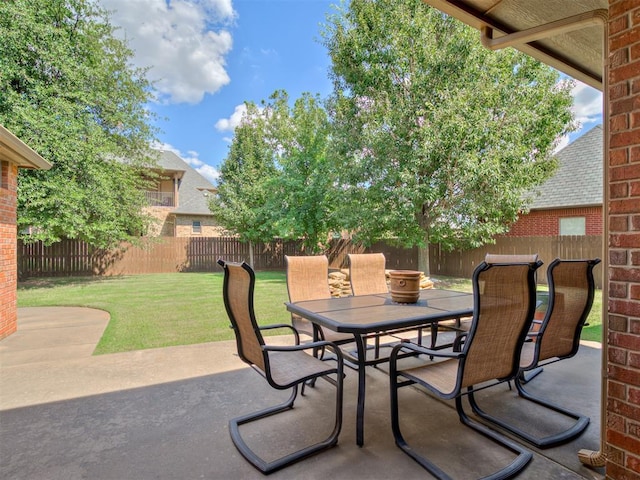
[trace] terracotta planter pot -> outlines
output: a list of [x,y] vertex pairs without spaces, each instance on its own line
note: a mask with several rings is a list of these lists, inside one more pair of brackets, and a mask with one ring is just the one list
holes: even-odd
[[418,301],[420,294],[420,282],[421,272],[409,270],[395,270],[389,272],[391,297],[394,302],[401,303],[415,303]]

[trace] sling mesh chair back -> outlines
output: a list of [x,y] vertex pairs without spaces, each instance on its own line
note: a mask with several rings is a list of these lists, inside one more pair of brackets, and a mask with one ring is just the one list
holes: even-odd
[[535,262],[538,260],[538,254],[486,254],[484,261],[489,264],[498,263],[512,263]]
[[[441,349],[450,347],[453,343],[441,343],[441,345],[437,346],[437,338],[439,329],[457,332],[457,335],[468,330],[469,324],[466,320],[463,324],[461,317],[454,320],[432,325],[431,330],[431,348]],[[538,254],[486,254],[485,257],[484,262],[488,264],[494,264],[498,263],[502,264],[517,263],[533,263],[538,261]]]
[[[323,299],[331,298],[328,280],[328,258],[324,255],[316,256],[285,256],[287,289],[290,302]],[[314,336],[314,328],[318,328],[316,332],[318,338],[333,342],[339,345],[354,341],[353,335],[335,332],[329,329],[319,326],[314,326],[312,322],[292,313],[292,324],[296,330],[309,336]]]
[[[510,463],[486,478],[499,479],[509,478],[525,468],[532,457],[531,453],[516,443],[470,418],[464,410],[462,397],[466,395],[471,402],[475,391],[512,380],[518,373],[520,352],[533,318],[535,303],[535,288],[534,275],[541,262],[500,264],[488,264],[483,262],[475,269],[472,280],[474,295],[474,313],[469,332],[464,334],[465,339],[459,351],[429,349],[415,344],[401,344],[394,348],[390,361],[391,410],[392,428],[396,444],[406,453],[438,479],[452,478],[437,465],[408,444],[401,433],[398,394],[398,388],[409,385],[418,384],[441,399],[455,399],[455,406],[461,422],[512,452],[515,456]],[[446,360],[437,362],[426,361],[421,365],[403,369],[397,364],[401,353],[409,351],[419,355]]]
[[[353,296],[366,295],[385,294],[389,292],[389,289],[386,278],[386,259],[383,253],[366,253],[362,254],[348,254],[349,272],[349,277]],[[374,334],[370,336],[374,339],[374,358],[380,358],[380,336]]]
[[[259,327],[254,312],[254,299],[255,277],[253,270],[245,263],[232,263],[219,259],[218,263],[224,268],[223,296],[226,310],[236,337],[238,356],[263,376],[271,387],[281,390],[291,389],[291,394],[288,400],[283,403],[263,410],[230,420],[229,425],[232,441],[241,454],[256,468],[266,474],[270,473],[337,444],[342,422],[343,378],[343,358],[336,347],[337,363],[324,362],[305,352],[305,350],[323,348],[332,344],[324,341],[299,345],[297,332],[293,329],[296,342],[295,346],[278,346],[265,344],[261,331],[272,328],[292,327],[286,324]],[[336,385],[336,399],[334,427],[331,433],[326,439],[282,456],[275,460],[266,461],[253,451],[244,440],[239,429],[242,425],[293,409],[298,390],[298,386],[323,376]],[[304,420],[296,419],[291,425],[304,426]]]
[[528,343],[523,351],[522,365],[524,370],[574,356],[578,352],[581,332],[592,307],[595,290],[595,283],[592,269],[601,261],[597,258],[592,260],[565,260],[555,259],[548,267],[547,276],[549,288],[549,305],[545,316],[538,332],[531,334],[538,340],[534,343]]
[[531,331],[528,336],[536,341],[526,342],[523,346],[520,363],[521,371],[514,381],[520,398],[532,401],[539,405],[572,419],[569,428],[543,436],[534,434],[487,413],[477,408],[477,413],[486,419],[502,427],[539,448],[552,447],[569,441],[581,434],[589,424],[590,418],[547,401],[539,396],[532,395],[523,387],[524,373],[558,361],[575,356],[579,349],[581,332],[592,306],[595,288],[593,269],[601,260],[596,258],[592,260],[564,260],[556,259],[548,266],[547,275],[549,290],[549,303],[547,311],[538,331]]
[[368,254],[348,254],[349,268],[349,276],[353,295],[368,295],[373,294],[388,293],[389,289],[387,284],[385,271],[386,265],[386,260],[384,254],[380,253],[370,253]]

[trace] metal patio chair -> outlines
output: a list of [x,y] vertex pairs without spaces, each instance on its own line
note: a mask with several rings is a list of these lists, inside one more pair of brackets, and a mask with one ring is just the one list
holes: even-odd
[[[288,324],[264,326],[258,326],[254,311],[255,274],[249,265],[227,262],[221,259],[217,261],[224,268],[223,296],[226,310],[235,333],[238,354],[240,358],[265,378],[270,386],[279,390],[291,389],[291,394],[288,400],[281,404],[230,420],[229,425],[230,433],[233,443],[246,460],[263,473],[268,474],[323,450],[336,446],[342,423],[343,381],[343,361],[339,348],[335,348],[337,363],[326,363],[304,352],[309,349],[322,348],[333,345],[326,341],[314,342],[300,345],[297,332]],[[299,385],[312,380],[323,377],[336,385],[335,423],[332,432],[326,439],[268,462],[259,456],[247,445],[240,432],[240,426],[293,409]],[[261,330],[287,327],[293,329],[297,344],[293,346],[265,345]],[[303,426],[305,421],[294,423]]]
[[601,260],[597,258],[592,260],[565,260],[555,259],[548,267],[547,274],[549,289],[549,304],[544,318],[541,323],[538,331],[531,331],[528,336],[532,340],[523,345],[520,363],[520,373],[514,380],[519,397],[533,402],[574,420],[571,426],[562,431],[543,437],[532,434],[482,410],[477,404],[472,404],[474,412],[486,420],[507,430],[539,448],[547,448],[567,442],[579,436],[587,427],[590,421],[589,417],[573,412],[526,391],[523,385],[526,380],[525,374],[533,371],[540,372],[542,366],[575,356],[579,349],[581,332],[592,306],[595,288],[593,269]]
[[[293,302],[331,298],[328,280],[328,259],[324,254],[315,256],[285,256],[286,270],[286,278],[289,301]],[[354,341],[353,335],[335,332],[327,328],[315,325],[308,320],[292,313],[292,325],[298,332],[314,337],[314,329],[316,339],[329,341],[337,345],[344,345]]]
[[[386,294],[390,291],[386,278],[386,259],[383,253],[366,253],[362,254],[348,254],[349,272],[349,278],[353,296],[365,295]],[[374,358],[380,358],[380,335],[370,335],[374,340]]]
[[[456,319],[432,325],[431,334],[431,348],[437,349],[450,348],[454,343],[445,343],[437,346],[437,337],[439,329],[456,332],[458,335],[467,331],[469,326],[467,322],[463,322],[462,318],[456,318]],[[485,255],[484,262],[488,264],[500,263],[504,264],[511,263],[532,263],[538,261],[538,254],[489,254],[491,253]]]
[[351,285],[351,289],[354,296],[386,293],[390,292],[387,284],[385,271],[386,267],[386,260],[383,253],[366,253],[364,254],[348,254],[349,270],[349,277]]
[[[441,399],[454,399],[457,413],[461,422],[513,453],[516,457],[507,465],[485,478],[498,479],[510,478],[525,468],[532,457],[531,453],[519,444],[480,423],[471,419],[464,410],[462,399],[466,395],[471,403],[476,391],[512,380],[518,375],[520,352],[533,318],[535,303],[535,288],[534,275],[541,262],[510,264],[489,264],[482,262],[475,270],[472,278],[474,294],[474,313],[469,332],[463,334],[466,338],[459,351],[434,350],[413,344],[402,344],[394,347],[390,360],[391,424],[396,445],[438,479],[451,479],[449,475],[437,465],[408,444],[401,432],[399,408],[398,389],[405,386],[417,384]],[[445,360],[436,362],[426,361],[423,365],[403,369],[398,363],[400,355],[409,351],[421,355]]]

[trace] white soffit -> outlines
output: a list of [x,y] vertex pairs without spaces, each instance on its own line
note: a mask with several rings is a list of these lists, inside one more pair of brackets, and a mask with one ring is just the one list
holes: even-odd
[[[597,89],[602,90],[604,26],[607,20],[608,0],[422,0],[426,3],[446,13],[479,30],[488,29],[490,36],[498,43],[504,35],[515,34],[513,40],[517,40],[517,36],[523,36],[528,43],[516,43],[513,47]],[[490,43],[491,39],[485,38],[483,43]],[[528,33],[533,34],[528,38],[524,37]]]
[[0,124],[0,160],[6,161],[15,164],[22,168],[42,169],[47,170],[53,166],[4,127]]

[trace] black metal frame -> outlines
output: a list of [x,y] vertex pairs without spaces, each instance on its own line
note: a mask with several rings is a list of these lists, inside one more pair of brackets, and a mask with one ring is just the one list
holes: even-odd
[[[433,462],[410,446],[404,438],[401,431],[399,410],[398,389],[402,387],[417,384],[443,399],[454,399],[456,411],[462,423],[516,455],[509,464],[487,476],[483,477],[484,480],[503,480],[512,478],[525,468],[532,459],[532,453],[521,445],[480,423],[473,421],[464,410],[462,396],[468,396],[471,405],[473,405],[473,395],[475,391],[491,387],[515,379],[519,371],[517,363],[513,365],[511,374],[504,378],[497,379],[478,388],[471,386],[464,390],[457,387],[450,393],[443,393],[427,383],[398,370],[397,362],[401,357],[401,352],[438,358],[455,359],[460,362],[457,372],[456,386],[461,384],[468,345],[460,351],[440,351],[409,343],[405,343],[394,348],[390,358],[390,401],[392,430],[396,445],[431,474],[441,480],[452,480],[452,477],[445,472]],[[492,267],[483,262],[476,269],[473,274],[474,294],[474,320],[467,335],[472,338],[476,329],[475,315],[480,311],[480,297],[477,292],[478,279],[481,272]],[[541,262],[531,263],[531,269],[528,274],[528,279],[530,294],[530,308],[529,316],[533,319],[535,299],[535,290],[534,275]],[[522,345],[526,337],[528,326],[521,332],[518,345]],[[516,363],[519,358],[517,354],[515,358]]]
[[[473,389],[466,392],[461,392],[454,398],[456,410],[462,423],[491,440],[495,443],[514,453],[516,457],[505,467],[483,478],[483,480],[505,480],[514,477],[528,465],[532,458],[532,453],[519,444],[480,423],[473,421],[465,412],[462,402],[462,396],[468,395],[471,400]],[[390,363],[390,387],[391,395],[390,399],[392,431],[396,445],[431,474],[440,480],[454,480],[450,476],[434,463],[411,447],[404,438],[400,429],[398,389],[402,387],[415,384],[416,382],[409,380],[401,382],[396,381],[398,375],[397,364],[397,357],[393,356],[393,360]],[[415,352],[418,353],[438,357],[448,357],[459,358],[460,352],[453,355],[425,348],[421,348]],[[405,348],[413,348],[414,344],[396,346],[398,350]],[[506,382],[506,379],[484,387],[483,388]]]
[[[265,363],[265,371],[252,364],[243,354],[240,338],[237,334],[237,323],[229,304],[228,293],[229,273],[226,267],[227,263],[219,258],[218,263],[224,268],[225,274],[223,287],[224,303],[233,328],[236,332],[236,339],[240,358],[249,364],[266,379],[270,386],[279,390],[291,389],[291,394],[285,402],[259,411],[229,420],[229,429],[231,438],[235,446],[245,459],[264,474],[269,474],[324,450],[331,448],[337,444],[342,425],[344,364],[342,355],[339,349],[331,342],[323,341],[308,343],[300,345],[297,331],[290,324],[274,325],[259,327],[255,319],[253,301],[255,281],[255,275],[250,266],[243,262],[240,266],[248,272],[250,280],[248,300],[251,319],[255,332],[260,336],[259,330],[274,328],[287,327],[293,330],[297,344],[293,346],[280,346],[264,345],[260,337]],[[240,426],[293,409],[294,403],[297,397],[298,386],[302,385],[301,395],[304,395],[304,383],[323,377],[336,386],[335,422],[332,432],[326,439],[269,462],[265,461],[250,448],[244,440],[240,431]],[[291,352],[329,347],[335,348],[337,364],[327,364],[328,368],[311,375],[302,376],[294,381],[283,385],[277,383],[271,375],[269,363],[269,352]],[[335,380],[327,376],[336,374]]]
[[[354,334],[357,351],[355,360],[357,364],[358,381],[356,419],[356,442],[359,447],[364,445],[364,410],[366,391],[366,366],[374,366],[389,361],[389,357],[383,357],[367,360],[366,355],[367,349],[366,340],[368,333],[387,332],[397,332],[403,329],[409,330],[421,325],[425,326],[438,321],[453,319],[457,317],[470,315],[474,312],[472,308],[444,312],[436,318],[423,318],[418,322],[415,318],[403,323],[405,325],[378,329],[357,329],[363,332],[358,334],[354,328],[343,329],[325,320],[323,313],[317,313],[301,308],[300,304],[304,304],[305,302],[286,303],[287,309],[291,312],[296,313],[314,322],[336,331],[343,331]],[[336,303],[347,298],[356,299],[360,297],[344,297],[335,300]],[[456,292],[461,295],[467,296],[469,294]],[[408,353],[401,356],[407,356],[412,354]],[[384,296],[390,298],[390,293]],[[423,292],[431,292],[429,289]],[[405,341],[398,344],[405,344]]]
[[[568,355],[551,359],[545,362],[538,363],[540,341],[535,346],[534,361],[527,368],[521,368],[519,373],[514,380],[519,397],[575,420],[574,424],[565,430],[543,437],[539,437],[532,434],[482,410],[477,403],[473,395],[469,395],[469,399],[473,412],[485,420],[496,425],[541,449],[548,448],[568,442],[579,436],[589,426],[590,418],[584,415],[569,410],[526,391],[523,384],[529,382],[533,377],[542,372],[542,367],[561,360],[575,356],[578,351],[581,332],[592,306],[594,296],[595,284],[593,274],[593,268],[601,261],[597,258],[593,260],[588,260],[587,277],[589,291],[586,305],[574,334],[573,349]],[[555,289],[553,274],[555,267],[562,262],[585,261],[583,260],[565,260],[555,259],[549,266],[547,270],[548,283],[550,292],[548,308],[539,331],[533,335],[543,336],[546,325],[553,311],[555,300],[553,293]]]

